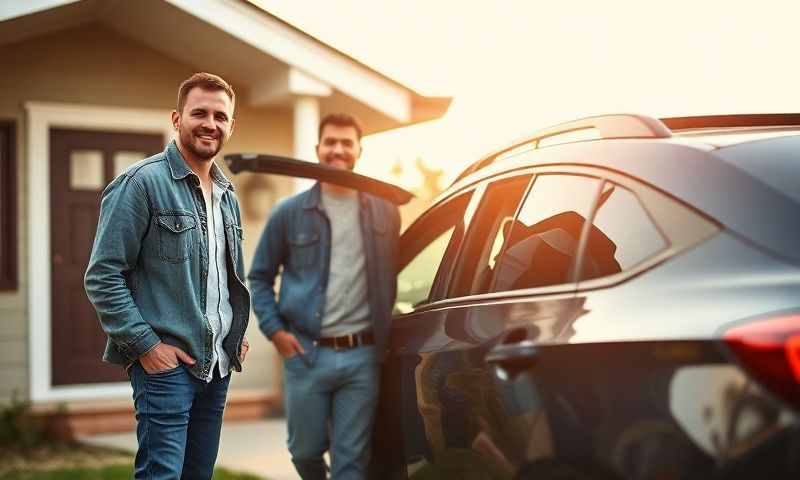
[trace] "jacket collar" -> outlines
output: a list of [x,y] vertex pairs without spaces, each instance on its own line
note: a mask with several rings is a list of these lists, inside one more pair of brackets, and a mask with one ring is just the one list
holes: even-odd
[[[184,179],[189,176],[198,177],[190,168],[183,158],[174,140],[167,145],[166,154],[170,171],[173,179],[178,180]],[[213,161],[210,172],[212,179],[223,188],[235,191],[233,184],[227,178],[217,164]]]
[[321,209],[321,182],[316,182],[312,188],[306,192],[305,197],[303,201],[303,209]]

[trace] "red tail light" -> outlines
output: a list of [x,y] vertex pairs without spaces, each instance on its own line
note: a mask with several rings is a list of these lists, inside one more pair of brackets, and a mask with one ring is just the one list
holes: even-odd
[[800,313],[760,320],[734,327],[725,333],[724,339],[744,366],[755,378],[772,391],[795,405],[800,407]]

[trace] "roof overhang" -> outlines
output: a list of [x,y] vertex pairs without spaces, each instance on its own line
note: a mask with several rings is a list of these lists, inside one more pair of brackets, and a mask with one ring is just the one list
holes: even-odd
[[348,111],[363,118],[367,134],[442,117],[449,106],[451,98],[424,96],[366,66],[244,0],[138,0],[134,2],[122,0],[30,0],[25,2],[5,2],[0,10],[0,45],[7,44],[90,23],[99,23],[168,56],[199,69],[218,73],[233,83],[239,91],[245,90],[243,100],[254,107],[290,105],[299,95],[319,98],[321,112]]

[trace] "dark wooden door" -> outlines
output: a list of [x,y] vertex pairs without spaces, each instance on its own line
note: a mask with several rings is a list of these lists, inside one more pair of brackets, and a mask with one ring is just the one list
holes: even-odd
[[84,293],[83,278],[88,263],[99,215],[101,193],[105,186],[127,166],[162,150],[164,143],[162,135],[131,133],[52,129],[50,133],[51,242],[52,262],[51,368],[53,385],[68,385],[122,381],[126,378],[122,368],[101,362],[101,358],[106,339],[93,308]]

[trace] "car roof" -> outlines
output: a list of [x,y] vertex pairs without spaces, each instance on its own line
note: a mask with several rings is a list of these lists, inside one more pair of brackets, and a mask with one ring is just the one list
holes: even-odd
[[673,132],[677,136],[689,139],[695,139],[704,143],[720,148],[727,147],[749,142],[765,140],[780,137],[787,136],[800,135],[800,126],[788,126],[786,127],[750,127],[712,128],[695,129]]
[[[701,143],[718,148],[744,142],[784,135],[791,135],[800,130],[800,113],[747,114],[656,118],[638,114],[610,114],[584,118],[544,128],[492,152],[470,165],[453,181],[453,186],[467,176],[519,150],[542,148],[544,143],[549,146],[580,141],[627,139],[649,139],[654,140],[676,137],[685,139],[689,143]],[[592,130],[594,135],[584,133]]]

